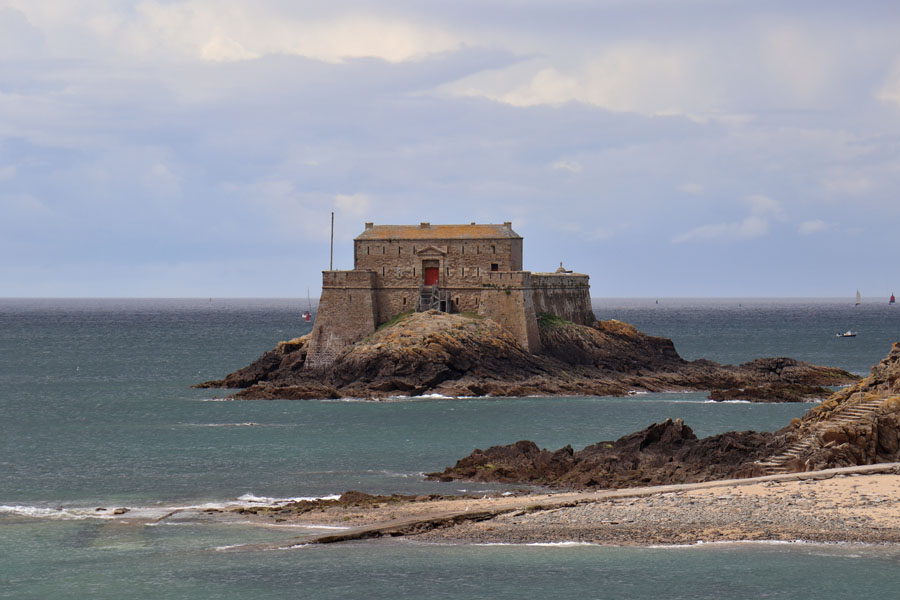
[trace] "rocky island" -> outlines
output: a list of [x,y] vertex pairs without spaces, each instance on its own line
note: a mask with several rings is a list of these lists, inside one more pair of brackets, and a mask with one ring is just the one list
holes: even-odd
[[858,378],[842,370],[816,366],[787,358],[758,359],[738,366],[724,366],[706,360],[686,361],[679,356],[671,340],[644,334],[632,326],[615,320],[597,321],[591,307],[589,276],[559,267],[554,273],[523,271],[523,240],[508,222],[499,224],[435,225],[425,222],[418,225],[365,225],[364,231],[354,239],[354,269],[323,271],[322,292],[313,329],[310,335],[280,343],[249,366],[198,387],[244,388],[235,397],[247,399],[377,398],[437,394],[449,396],[622,395],[639,391],[711,390],[713,400],[736,398],[758,401],[797,401],[828,396],[828,387],[854,381]]
[[854,382],[859,378],[840,369],[818,366],[783,357],[756,360],[736,366],[722,365],[706,360],[686,361],[679,356],[671,340],[647,335],[630,325],[615,320],[597,321],[591,326],[579,325],[545,313],[537,318],[541,353],[528,353],[506,329],[485,316],[428,312],[403,314],[364,339],[344,349],[327,368],[306,369],[309,336],[283,342],[248,366],[219,380],[202,383],[199,387],[244,388],[234,396],[243,399],[377,398],[439,394],[452,397],[475,396],[578,395],[624,395],[640,391],[711,390],[741,390],[746,398],[758,390],[762,401],[824,398],[832,391],[822,387]]

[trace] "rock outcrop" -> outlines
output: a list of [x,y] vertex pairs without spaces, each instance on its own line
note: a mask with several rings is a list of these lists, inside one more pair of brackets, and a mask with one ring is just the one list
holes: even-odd
[[448,396],[623,395],[633,391],[707,390],[734,390],[752,397],[752,390],[766,390],[765,399],[773,399],[782,390],[786,399],[805,399],[811,396],[825,397],[827,390],[816,386],[846,383],[859,379],[843,370],[813,365],[787,358],[760,359],[737,366],[720,365],[707,360],[686,361],[678,355],[671,340],[647,335],[630,325],[616,321],[598,321],[591,327],[574,324],[543,314],[539,326],[543,353],[534,355],[524,350],[510,333],[490,319],[428,311],[409,314],[344,350],[327,370],[305,369],[306,337],[283,342],[250,365],[218,381],[205,382],[198,387],[246,388],[235,396],[244,399],[363,397],[372,398],[401,395],[443,394]]
[[820,405],[813,408],[802,418],[793,422],[789,432],[791,443],[785,451],[762,462],[768,472],[787,472],[900,461],[900,343],[894,343],[888,356],[873,367],[871,374],[854,385],[839,390]]
[[531,441],[520,441],[509,445],[492,447],[485,451],[477,450],[442,472],[427,474],[429,478],[444,481],[462,479],[482,482],[527,483],[566,488],[617,488],[695,482],[757,474],[749,463],[782,449],[785,437],[778,434],[751,432],[732,432],[701,439],[680,419],[670,419],[614,441],[599,442],[576,452],[569,445],[556,451],[542,450]]
[[[700,439],[680,420],[669,420],[613,441],[597,443],[576,452],[570,446],[554,451],[540,449],[532,442],[527,441],[475,451],[442,472],[427,474],[431,478],[446,481],[461,479],[485,482],[528,483],[570,488],[613,488],[712,480],[900,461],[900,343],[895,343],[889,355],[872,369],[871,375],[852,386],[841,389],[805,415],[775,433],[731,432]],[[779,365],[782,370],[798,368],[794,364],[763,361],[749,368],[767,371]]]

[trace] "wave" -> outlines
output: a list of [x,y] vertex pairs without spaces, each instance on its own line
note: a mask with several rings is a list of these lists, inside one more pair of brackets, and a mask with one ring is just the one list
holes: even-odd
[[212,510],[226,510],[245,507],[279,507],[295,502],[325,500],[336,500],[340,498],[340,494],[280,498],[257,496],[250,492],[222,502],[208,502],[195,504],[138,506],[125,507],[120,504],[109,507],[51,507],[35,505],[0,505],[0,515],[7,515],[39,519],[70,520],[99,519],[120,519],[158,521],[178,513]]
[[477,543],[472,545],[479,546],[508,546],[531,547],[545,547],[562,548],[586,546],[601,546],[602,544],[580,541],[562,541],[558,542],[540,542],[518,543],[505,542],[483,543]]
[[113,518],[112,510],[99,512],[86,509],[76,509],[54,508],[24,505],[0,505],[0,514],[6,514],[25,517],[44,519],[73,520],[79,520],[91,518]]

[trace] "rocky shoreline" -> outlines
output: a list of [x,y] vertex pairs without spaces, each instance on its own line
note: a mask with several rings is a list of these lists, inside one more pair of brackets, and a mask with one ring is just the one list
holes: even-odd
[[824,402],[776,432],[729,432],[700,439],[679,419],[666,421],[612,441],[601,441],[576,452],[569,446],[553,451],[538,448],[533,442],[526,441],[474,451],[443,471],[427,474],[431,478],[443,481],[468,480],[483,482],[528,483],[567,489],[616,488],[658,484],[684,483],[764,475],[774,472],[792,472],[900,461],[900,343],[895,343],[887,357],[874,366],[870,375],[854,385],[839,390]]
[[553,318],[539,319],[542,354],[527,353],[505,329],[485,317],[433,312],[407,314],[343,351],[327,369],[304,369],[308,342],[307,336],[280,343],[251,364],[220,379],[199,384],[202,388],[242,388],[233,397],[243,399],[379,398],[439,394],[451,397],[496,396],[626,395],[633,392],[712,390],[714,400],[737,397],[754,401],[800,401],[825,398],[832,391],[824,387],[848,384],[860,378],[840,369],[818,366],[784,357],[758,359],[734,367],[705,360],[686,361],[679,356],[671,340],[647,335],[620,321],[598,321],[589,327]]

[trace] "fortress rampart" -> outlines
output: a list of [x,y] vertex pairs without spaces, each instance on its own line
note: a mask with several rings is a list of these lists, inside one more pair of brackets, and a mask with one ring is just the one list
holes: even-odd
[[306,364],[310,369],[328,366],[343,349],[373,333],[377,326],[404,312],[431,307],[448,312],[471,312],[490,318],[509,330],[526,350],[536,354],[541,349],[536,316],[541,313],[550,313],[580,324],[591,324],[595,319],[591,309],[589,276],[560,270],[555,273],[533,273],[522,270],[522,238],[512,230],[511,223],[500,225],[435,225],[377,226],[367,222],[365,231],[354,240],[354,269],[349,271],[324,271],[322,293],[311,339]]

